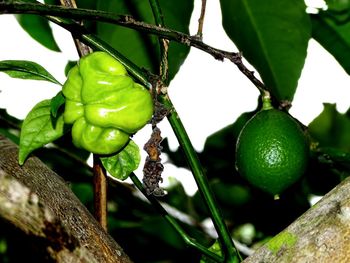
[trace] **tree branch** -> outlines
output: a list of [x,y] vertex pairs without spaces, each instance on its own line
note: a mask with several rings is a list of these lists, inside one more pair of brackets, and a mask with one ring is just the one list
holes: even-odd
[[103,229],[69,188],[63,179],[47,167],[36,157],[29,158],[23,166],[18,166],[18,147],[0,134],[0,216],[26,233],[40,238],[47,239],[47,249],[51,252],[51,256],[59,262],[90,262],[127,263],[132,262],[121,248]]
[[28,14],[45,15],[63,17],[68,18],[93,20],[97,21],[110,23],[134,29],[143,32],[160,36],[165,39],[172,40],[188,46],[192,46],[209,54],[218,60],[222,60],[227,59],[234,63],[243,74],[263,93],[265,86],[259,79],[255,77],[254,72],[249,70],[242,62],[242,56],[240,53],[224,51],[210,46],[206,44],[197,36],[190,36],[181,32],[135,20],[134,18],[128,15],[120,15],[108,12],[85,9],[77,9],[58,6],[19,2],[15,2],[13,3],[0,3],[0,14],[19,14],[23,13]]
[[349,237],[350,229],[350,178],[348,178],[340,184],[326,195],[318,202],[283,231],[259,249],[252,255],[243,261],[245,263],[268,262],[288,263],[315,262],[350,262],[350,241]]

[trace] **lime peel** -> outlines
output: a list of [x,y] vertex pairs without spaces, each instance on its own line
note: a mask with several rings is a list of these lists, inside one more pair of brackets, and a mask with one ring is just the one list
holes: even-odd
[[309,149],[305,134],[297,122],[291,116],[284,112],[274,109],[260,111],[256,114],[245,124],[238,137],[236,148],[236,167],[239,173],[253,185],[270,194],[277,196],[297,181],[303,174],[307,166],[309,153]]

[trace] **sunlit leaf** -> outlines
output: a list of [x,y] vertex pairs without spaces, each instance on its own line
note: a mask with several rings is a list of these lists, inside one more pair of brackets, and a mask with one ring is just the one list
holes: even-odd
[[114,177],[121,180],[124,180],[128,178],[131,172],[132,172],[138,168],[141,158],[139,148],[136,143],[135,144],[131,139],[128,144],[122,151],[115,155],[106,157],[100,157],[101,161],[106,170]]
[[52,142],[60,137],[65,133],[64,123],[62,114],[58,118],[54,118],[51,114],[51,100],[44,100],[35,105],[31,111],[27,115],[22,125],[20,137],[19,154],[19,164],[22,165],[30,153],[39,148],[40,148],[49,143]]
[[223,26],[227,34],[236,45],[243,55],[255,68],[259,73],[266,86],[277,99],[292,101],[297,85],[306,58],[308,42],[311,35],[311,25],[309,17],[305,11],[306,7],[303,0],[297,0],[293,1],[287,0],[220,0],[223,20]]
[[59,81],[54,78],[47,70],[40,65],[36,63],[31,61],[13,60],[3,60],[5,61],[0,61],[0,72],[3,72],[9,75],[10,77],[15,78],[25,79],[38,80],[43,80],[51,82],[56,84],[61,85]]

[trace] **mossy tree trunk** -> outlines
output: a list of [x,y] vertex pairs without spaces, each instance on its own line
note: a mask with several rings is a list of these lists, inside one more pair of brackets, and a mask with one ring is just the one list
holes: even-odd
[[311,263],[315,262],[320,263],[343,263],[350,262],[350,178],[349,177],[327,194],[317,203],[296,220],[289,226],[259,249],[252,255],[243,261],[245,263],[256,263],[260,262],[277,263]]
[[48,168],[37,157],[30,157],[23,166],[18,166],[18,147],[0,134],[0,217],[36,240],[43,248],[50,258],[57,262],[83,262],[130,263],[130,259],[123,250],[97,222],[90,213],[69,188],[64,180]]
[[[122,249],[103,229],[96,221],[86,208],[77,198],[62,179],[43,164],[38,158],[30,157],[21,168],[17,163],[18,147],[7,139],[0,135],[0,217],[25,233],[33,236],[38,239],[52,259],[58,262],[131,262],[130,258],[124,253]],[[350,262],[350,178],[348,178],[323,197],[319,202],[297,219],[283,231],[259,249],[252,255],[244,260],[244,263],[253,263],[264,262],[293,263],[316,262],[321,263],[338,262]]]

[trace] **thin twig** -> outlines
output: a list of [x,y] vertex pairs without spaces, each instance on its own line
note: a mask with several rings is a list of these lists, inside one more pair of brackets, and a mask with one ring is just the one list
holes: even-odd
[[206,9],[206,2],[207,2],[206,0],[202,0],[201,11],[200,16],[198,20],[198,28],[196,36],[198,38],[201,40],[202,40],[203,36],[203,30],[204,20]]
[[[159,73],[160,77],[157,76],[152,82],[152,87],[151,91],[154,103],[154,110],[151,122],[152,132],[150,138],[146,143],[143,148],[147,153],[147,155],[143,169],[143,184],[146,190],[147,194],[151,194],[157,196],[163,196],[164,192],[162,188],[159,187],[159,183],[163,181],[162,175],[164,168],[161,157],[160,156],[162,152],[161,142],[163,138],[161,136],[161,130],[156,126],[162,119],[157,118],[159,110],[158,105],[160,105],[158,98],[159,91],[168,77],[168,43],[163,42],[163,38],[159,37],[158,39],[160,47],[160,66]],[[150,5],[153,13],[153,16],[157,25],[163,27],[164,23],[163,17],[158,0],[149,0]]]
[[[75,45],[80,57],[84,56],[92,52],[92,50],[86,45],[79,40],[73,37]],[[75,8],[76,10],[77,6],[75,0],[60,0],[62,6],[71,8]],[[80,22],[81,25],[84,23]]]
[[[165,84],[168,83],[168,57],[169,41],[163,37],[159,37],[160,52],[161,56],[160,73],[160,79],[164,85]],[[163,28],[165,27],[162,11],[158,0],[149,0],[155,21],[157,26]]]
[[107,230],[107,180],[106,171],[102,165],[100,159],[97,155],[93,154],[93,170],[94,200],[94,215],[96,219],[105,230]]
[[27,3],[0,3],[0,13],[7,14],[17,14],[21,13],[43,15],[59,16],[60,17],[94,20],[115,24],[130,28],[147,33],[157,35],[169,40],[172,40],[188,46],[192,46],[205,52],[211,55],[216,59],[221,61],[227,59],[234,63],[243,74],[259,89],[262,94],[265,89],[265,86],[259,79],[255,77],[254,72],[249,70],[242,62],[242,56],[240,53],[224,51],[210,46],[201,41],[197,36],[191,36],[181,32],[135,20],[133,17],[126,15],[118,15],[113,13],[95,10],[83,9],[74,9],[50,5]]

